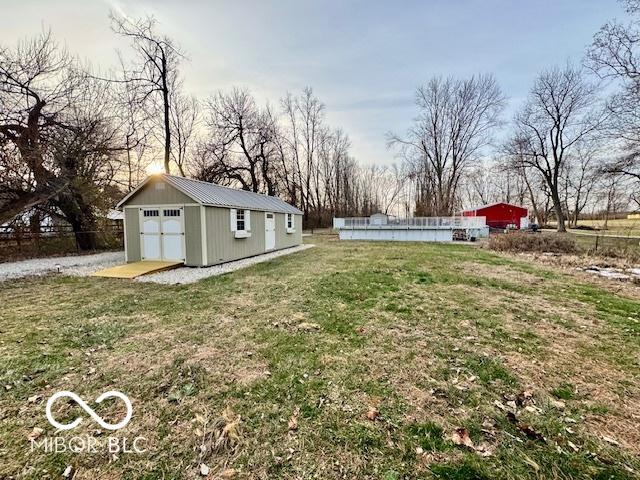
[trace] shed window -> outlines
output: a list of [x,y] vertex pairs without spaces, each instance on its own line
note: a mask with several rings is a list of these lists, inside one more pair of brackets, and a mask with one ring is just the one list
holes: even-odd
[[245,231],[245,211],[243,210],[237,210],[236,217],[236,230],[239,231]]
[[295,231],[295,219],[294,214],[290,213],[286,213],[285,216],[285,224],[286,232],[289,233],[294,233]]
[[157,210],[144,210],[143,212],[143,216],[146,217],[155,217],[159,216],[159,211]]
[[166,217],[179,217],[180,215],[180,210],[178,209],[166,209],[163,211],[163,215]]

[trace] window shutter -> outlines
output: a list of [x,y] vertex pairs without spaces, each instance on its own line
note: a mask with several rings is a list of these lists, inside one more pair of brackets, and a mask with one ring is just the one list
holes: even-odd
[[230,227],[232,232],[235,232],[236,230],[236,222],[237,220],[236,209],[230,209]]
[[245,219],[245,231],[251,231],[251,227],[250,210],[246,210],[244,211]]
[[286,212],[284,215],[284,222],[285,232],[288,227],[288,215]]

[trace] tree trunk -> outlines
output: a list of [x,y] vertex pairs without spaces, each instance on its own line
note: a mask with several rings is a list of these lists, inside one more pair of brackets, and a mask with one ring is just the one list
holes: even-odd
[[556,216],[557,224],[557,232],[561,233],[566,232],[565,218],[561,200],[558,192],[556,188],[552,188],[552,198],[554,206],[554,211]]
[[169,88],[167,78],[167,63],[166,58],[163,53],[162,60],[162,89],[164,113],[164,130],[165,134],[164,157],[164,169],[166,174],[170,174],[170,160],[171,142],[170,119]]
[[98,248],[98,241],[96,233],[97,225],[96,217],[93,208],[85,198],[82,191],[82,186],[70,184],[68,188],[57,197],[54,203],[60,210],[65,218],[71,226],[74,233],[77,244],[79,250],[94,250]]

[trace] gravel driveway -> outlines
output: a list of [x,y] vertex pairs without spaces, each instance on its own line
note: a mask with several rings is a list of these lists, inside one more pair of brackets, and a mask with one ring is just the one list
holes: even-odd
[[238,270],[259,263],[264,262],[282,256],[298,252],[314,247],[314,244],[306,244],[277,251],[222,264],[216,266],[200,268],[194,267],[183,267],[154,274],[146,275],[138,277],[134,280],[141,282],[150,282],[164,284],[187,284],[194,283],[205,278],[220,275]]
[[87,276],[98,270],[112,266],[124,263],[125,260],[123,251],[85,255],[32,259],[14,262],[0,263],[0,282],[15,279],[32,276],[40,276],[58,272],[65,275],[82,276]]
[[[14,262],[0,263],[0,282],[20,278],[34,276],[41,276],[54,273],[76,276],[88,276],[101,269],[125,263],[124,251],[87,255],[32,259]],[[164,284],[187,284],[196,282],[202,279],[227,273],[282,256],[305,250],[315,245],[307,244],[230,262],[224,264],[206,268],[184,267],[159,273],[142,276],[135,279],[137,281]]]

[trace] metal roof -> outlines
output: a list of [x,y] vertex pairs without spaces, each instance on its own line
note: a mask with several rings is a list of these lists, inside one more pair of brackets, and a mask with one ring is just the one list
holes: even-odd
[[486,204],[463,210],[462,212],[472,212],[476,211],[499,205],[506,205],[510,207],[516,208],[518,209],[527,210],[527,208],[518,205],[512,204],[505,202],[496,202],[492,203]]
[[148,178],[119,202],[117,206],[120,207],[124,204],[152,178],[161,178],[166,182],[190,197],[195,201],[204,205],[231,208],[241,208],[254,210],[285,213],[302,214],[299,209],[276,197],[217,185],[207,182],[165,174],[161,174]]

